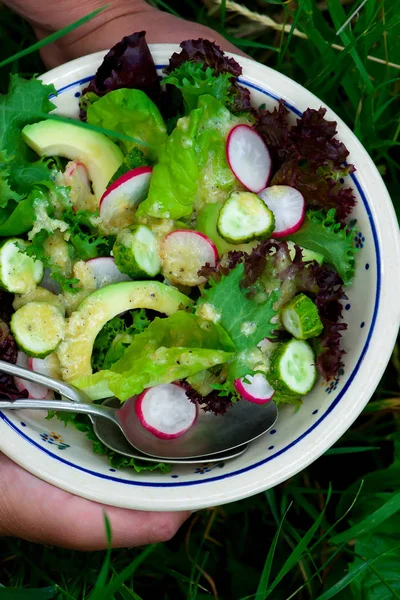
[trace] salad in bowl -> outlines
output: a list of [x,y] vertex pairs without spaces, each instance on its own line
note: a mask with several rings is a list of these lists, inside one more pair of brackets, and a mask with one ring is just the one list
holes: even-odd
[[[54,116],[54,87],[35,79],[27,81],[14,74],[5,102],[11,111],[25,100],[30,104],[8,122],[0,155],[0,358],[76,385],[96,403],[113,396],[123,402],[135,395],[137,417],[152,434],[168,440],[183,434],[195,424],[198,409],[213,413],[222,420],[234,402],[291,404],[299,408],[319,381],[335,381],[343,367],[342,333],[348,328],[342,317],[346,286],[351,286],[355,273],[357,224],[351,213],[357,203],[353,188],[343,182],[356,168],[346,162],[348,150],[336,136],[336,123],[325,118],[326,109],[308,109],[294,122],[282,100],[272,110],[252,103],[249,90],[240,84],[241,66],[208,40],[188,40],[171,56],[160,80],[143,31],[124,38],[111,50],[79,96],[79,120]],[[0,380],[0,394],[9,397],[51,398],[46,388],[3,375]],[[94,437],[89,426],[79,416],[56,415]],[[139,470],[147,467],[130,462]]]

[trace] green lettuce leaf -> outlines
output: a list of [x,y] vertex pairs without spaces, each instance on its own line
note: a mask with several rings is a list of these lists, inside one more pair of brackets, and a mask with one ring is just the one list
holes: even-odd
[[210,95],[199,96],[198,107],[191,111],[189,116],[179,119],[176,127],[168,139],[160,156],[159,162],[154,168],[148,198],[140,205],[137,213],[138,217],[143,216],[177,219],[190,215],[194,208],[198,209],[208,202],[223,202],[229,194],[238,184],[227,162],[225,149],[227,136],[232,127],[239,123],[249,122],[244,118],[234,117],[224,105]]
[[204,64],[186,61],[171,73],[163,80],[163,84],[169,84],[173,85],[181,91],[184,101],[186,115],[192,110],[197,108],[199,97],[207,94],[212,96],[225,105],[228,103],[232,74],[228,73],[222,73],[217,76],[214,74],[214,70],[210,67],[204,68]]
[[[50,172],[45,162],[36,160],[36,155],[30,150],[21,137],[21,131],[24,126],[35,122],[43,118],[43,114],[51,111],[54,107],[49,98],[50,94],[55,94],[55,89],[53,85],[45,85],[37,79],[26,80],[16,75],[11,75],[8,93],[0,96],[0,155],[9,157],[8,166],[9,170],[8,183],[11,188],[19,194],[27,194],[34,183],[49,180]],[[0,198],[0,205],[4,203],[4,198]]]
[[[22,200],[24,196],[14,191],[11,187],[8,180],[9,175],[9,171],[4,168],[0,168],[0,210],[6,208],[9,203],[17,203]],[[0,217],[2,213],[0,211]]]
[[37,215],[37,209],[39,205],[49,206],[49,190],[48,185],[51,185],[51,182],[44,182],[33,185],[28,196],[24,199],[17,202],[11,198],[6,207],[0,208],[0,236],[11,236],[23,234],[31,230],[36,219]]
[[[167,138],[165,123],[157,107],[142,90],[122,88],[109,93],[88,106],[87,117],[88,123],[131,136],[144,143],[139,145],[140,150],[151,160],[157,159],[160,149],[164,144]],[[132,142],[120,142],[127,154],[135,147]]]
[[211,287],[203,291],[202,297],[197,304],[197,314],[211,314],[226,331],[239,351],[255,348],[260,341],[267,337],[272,338],[277,325],[270,321],[278,314],[275,306],[280,296],[280,290],[272,290],[261,303],[248,297],[248,290],[240,288],[244,277],[244,266],[241,262],[237,267],[230,271],[228,275],[222,277],[219,281],[215,282],[210,278],[209,282]]
[[345,285],[351,285],[355,272],[355,256],[359,249],[354,245],[355,230],[350,228],[342,228],[335,218],[336,209],[331,209],[325,214],[323,210],[315,211],[311,210],[307,212],[306,218],[301,228],[295,233],[285,238],[292,241],[296,244],[310,250],[320,253],[328,264],[332,265],[342,279]]
[[0,237],[7,236],[13,236],[22,234],[30,230],[35,219],[35,212],[34,208],[35,202],[35,195],[33,192],[25,199],[17,203],[14,201],[9,202],[5,208],[0,210]]
[[11,75],[9,89],[7,94],[0,94],[0,236],[17,235],[24,233],[31,228],[34,218],[35,191],[32,195],[32,187],[39,182],[49,181],[51,177],[51,171],[46,160],[38,160],[34,152],[26,145],[21,136],[21,130],[26,125],[43,119],[43,114],[51,111],[54,107],[48,96],[56,92],[53,85],[45,85],[36,79],[27,80],[15,75]]
[[204,320],[197,316],[183,311],[179,311],[168,318],[155,318],[145,331],[135,336],[121,359],[108,370],[103,370],[90,376],[76,379],[72,383],[81,389],[85,390],[92,399],[104,397],[110,392],[123,401],[149,387],[185,378],[196,373],[228,361],[233,357],[235,347],[224,329],[218,325]]

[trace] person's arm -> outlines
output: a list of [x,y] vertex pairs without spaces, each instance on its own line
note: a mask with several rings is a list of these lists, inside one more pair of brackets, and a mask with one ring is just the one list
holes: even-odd
[[[239,50],[219,34],[209,28],[197,23],[185,21],[175,16],[151,7],[145,0],[112,0],[110,6],[92,20],[59,41],[43,49],[42,56],[47,67],[51,68],[70,60],[96,51],[110,48],[124,36],[137,31],[145,30],[147,43],[179,43],[186,39],[206,38],[216,42],[225,50],[242,54]],[[37,36],[41,39],[75,21],[105,4],[107,0],[61,0],[57,2],[46,0],[3,0],[5,4],[27,19],[32,25]]]
[[[104,509],[110,519],[114,547],[135,546],[158,541],[165,541],[174,535],[180,526],[189,516],[189,512],[171,513],[149,513],[104,506],[67,493],[40,480],[18,466],[0,453],[0,536],[16,536],[35,542],[50,544],[81,550],[101,549],[107,546],[104,522]],[[183,40],[204,37],[216,42],[225,50],[241,53],[236,48],[211,29],[195,23],[188,22],[150,7],[144,0],[112,0],[112,6],[82,27],[56,43],[43,49],[42,56],[47,67],[51,68],[77,57],[111,47],[123,37],[137,31],[145,30],[148,43],[178,43]],[[27,19],[40,39],[64,27],[105,4],[107,0],[2,0],[6,5]]]

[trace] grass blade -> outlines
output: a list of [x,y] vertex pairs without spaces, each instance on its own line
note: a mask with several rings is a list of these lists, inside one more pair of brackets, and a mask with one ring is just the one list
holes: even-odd
[[[369,93],[373,92],[374,88],[372,82],[363,62],[360,57],[356,48],[353,48],[350,52],[350,56],[352,57],[366,88]],[[334,24],[336,28],[340,28],[342,22],[346,19],[346,15],[342,5],[339,0],[328,0],[328,8]],[[353,41],[353,36],[342,29],[340,37],[345,47]]]
[[337,544],[348,541],[360,535],[366,531],[369,531],[382,523],[400,510],[400,492],[393,496],[384,504],[378,509],[360,522],[347,530],[337,535],[332,537],[332,543]]
[[6,600],[48,600],[53,599],[58,590],[56,586],[50,586],[52,587],[33,589],[9,588],[0,588],[0,598]]
[[379,570],[372,565],[368,566],[372,572],[373,571],[375,575],[379,578],[384,585],[393,596],[393,598],[400,600],[400,595],[389,583],[385,577],[381,574]]
[[272,564],[276,549],[281,530],[285,519],[288,512],[292,504],[292,502],[286,510],[280,522],[269,549],[268,553],[261,576],[257,589],[255,596],[255,600],[264,600],[266,597],[268,587]]
[[320,575],[324,570],[343,550],[346,544],[343,544],[329,556],[323,564],[314,572],[310,578],[309,578],[299,587],[287,598],[284,600],[291,600],[299,597],[298,595],[314,578],[318,576],[321,582]]
[[339,581],[335,584],[328,590],[319,596],[317,600],[329,600],[335,596],[344,589],[354,580],[358,577],[367,569],[374,563],[384,556],[389,554],[395,551],[400,548],[400,545],[397,545],[396,547],[389,549],[370,559],[361,564],[355,569],[346,575]]
[[110,570],[111,561],[112,545],[111,547],[112,539],[112,535],[110,523],[106,513],[104,513],[104,519],[107,541],[107,549],[103,564],[98,577],[94,588],[89,598],[92,600],[104,598],[103,593]]
[[13,55],[0,62],[0,68],[30,54],[39,50],[47,45],[53,43],[96,17],[97,15],[110,6],[110,4],[106,4],[71,24],[54,33]]
[[[127,579],[133,575],[138,568],[156,548],[156,543],[148,546],[129,564],[106,586],[101,591],[101,595],[97,596],[96,600],[103,600],[106,598],[112,598]],[[90,600],[95,600],[91,596]]]
[[322,522],[326,508],[331,496],[331,487],[329,487],[325,506],[317,520],[313,524],[311,527],[303,537],[284,564],[268,591],[268,595],[272,592],[280,582],[291,570],[300,559],[303,554],[306,550],[312,538]]
[[297,29],[297,25],[305,3],[305,0],[300,0],[300,3],[294,16],[293,19],[290,31],[289,32],[284,46],[280,53],[278,61],[278,69],[280,69],[285,56],[292,38],[295,30]]
[[359,447],[342,447],[332,448],[329,450],[325,452],[324,456],[333,455],[346,454],[357,453],[375,450],[379,450],[381,448],[378,446],[361,446]]

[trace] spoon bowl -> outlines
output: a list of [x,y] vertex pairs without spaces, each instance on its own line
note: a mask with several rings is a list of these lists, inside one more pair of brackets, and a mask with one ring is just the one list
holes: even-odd
[[[93,420],[99,433],[99,418],[119,427],[126,440],[134,449],[147,456],[163,461],[186,460],[201,462],[214,455],[226,454],[235,449],[234,456],[242,453],[239,449],[262,435],[273,427],[278,417],[277,406],[272,402],[260,405],[244,401],[234,403],[223,416],[216,416],[200,409],[198,417],[193,427],[180,437],[170,440],[163,440],[156,437],[142,426],[136,414],[135,407],[137,397],[130,398],[120,406],[101,405],[90,403],[85,393],[75,387],[4,361],[0,361],[0,371],[47,386],[69,400],[44,400],[24,399],[12,401],[0,400],[0,409],[41,409],[86,414]],[[109,448],[107,433],[104,437],[104,424],[102,440]]]
[[[110,449],[122,455],[132,458],[156,463],[161,462],[159,458],[147,455],[135,449],[125,437],[119,427],[112,422],[99,416],[89,415],[95,433],[99,440],[103,442]],[[205,462],[219,462],[238,457],[247,450],[249,444],[244,444],[233,449],[208,456],[194,458],[180,459],[162,459],[166,462],[173,464],[197,464]],[[119,406],[120,402],[115,398],[110,398],[105,400],[104,404],[115,408]]]

